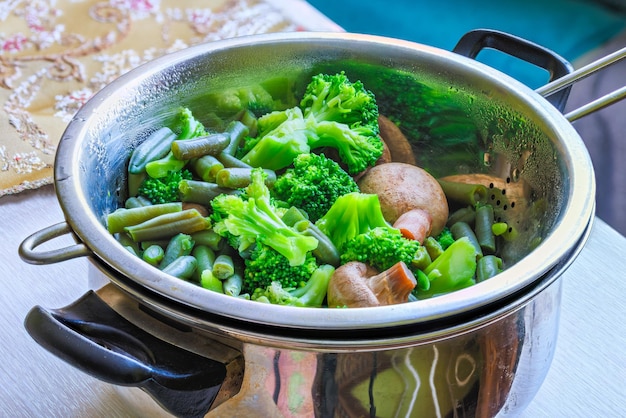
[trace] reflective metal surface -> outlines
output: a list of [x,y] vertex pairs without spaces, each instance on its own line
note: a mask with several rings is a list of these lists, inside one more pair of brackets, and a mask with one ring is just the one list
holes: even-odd
[[[349,34],[296,33],[233,39],[190,48],[153,62],[115,81],[85,105],[70,124],[60,145],[56,169],[56,186],[68,223],[81,241],[104,263],[141,287],[185,305],[249,324],[258,323],[301,330],[361,330],[368,333],[377,332],[391,326],[401,326],[438,320],[484,308],[528,287],[562,259],[579,240],[592,218],[595,186],[593,172],[587,151],[574,129],[558,111],[532,90],[492,69],[453,53],[403,41]],[[310,310],[268,305],[262,307],[211,292],[169,276],[135,258],[123,249],[103,228],[103,218],[125,198],[123,171],[130,151],[150,127],[165,124],[179,105],[187,105],[201,113],[204,92],[272,76],[299,76],[313,68],[329,65],[337,70],[356,61],[355,72],[361,65],[372,64],[379,74],[387,68],[400,68],[414,73],[420,82],[448,90],[465,99],[471,119],[480,133],[476,138],[477,153],[460,157],[465,170],[483,167],[489,153],[489,170],[499,178],[532,185],[532,199],[516,207],[520,229],[527,233],[506,251],[509,265],[505,272],[492,279],[444,297],[425,300],[419,303],[358,310]],[[437,149],[422,150],[434,168],[447,156],[446,149]],[[548,210],[539,214],[521,211],[542,199],[546,199]],[[527,257],[529,240],[541,238],[541,245]],[[94,194],[92,190],[109,190],[108,194]]]

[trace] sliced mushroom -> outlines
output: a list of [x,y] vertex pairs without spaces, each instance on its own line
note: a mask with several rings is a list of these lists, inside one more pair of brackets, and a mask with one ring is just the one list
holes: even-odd
[[430,236],[432,229],[432,217],[428,211],[421,209],[412,209],[400,215],[393,225],[393,227],[399,229],[406,238],[418,241],[421,245],[427,237]]
[[387,270],[380,273],[372,267],[360,262],[352,261],[336,269],[329,283],[327,295],[329,307],[367,307],[389,305],[407,302],[410,294],[416,284],[416,280],[413,274],[403,262],[399,262]]

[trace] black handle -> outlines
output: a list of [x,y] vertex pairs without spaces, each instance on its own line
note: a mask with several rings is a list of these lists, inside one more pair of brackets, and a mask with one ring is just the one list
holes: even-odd
[[[573,66],[565,59],[553,51],[527,40],[504,32],[488,29],[478,29],[466,33],[458,42],[452,51],[474,59],[480,51],[486,48],[494,49],[535,65],[548,71],[550,75],[549,82],[573,72]],[[571,88],[571,86],[546,97],[548,101],[560,111],[564,110]]]
[[32,338],[49,351],[75,367],[101,380],[118,385],[140,387],[146,391],[169,412],[179,417],[201,417],[207,413],[217,394],[226,375],[226,365],[180,348],[159,339],[132,324],[117,313],[91,290],[74,303],[64,308],[49,311],[38,306],[31,309],[25,320],[25,326]]

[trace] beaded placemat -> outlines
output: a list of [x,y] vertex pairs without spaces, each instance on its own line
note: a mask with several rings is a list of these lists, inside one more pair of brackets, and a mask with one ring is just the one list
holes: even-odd
[[67,124],[79,107],[96,92],[117,77],[136,66],[163,54],[184,48],[193,44],[237,36],[280,31],[292,31],[306,29],[285,13],[280,1],[241,0],[102,0],[9,0],[0,2],[0,100],[2,107],[0,114],[0,197],[51,183],[56,146]]

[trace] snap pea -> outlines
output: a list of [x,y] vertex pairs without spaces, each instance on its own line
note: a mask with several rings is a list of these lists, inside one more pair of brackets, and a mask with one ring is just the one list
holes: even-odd
[[171,144],[176,139],[176,135],[171,129],[164,127],[156,131],[155,131],[140,144],[135,149],[131,155],[128,170],[132,174],[137,174],[145,171],[146,164],[152,161],[157,160],[166,156],[170,150]]

